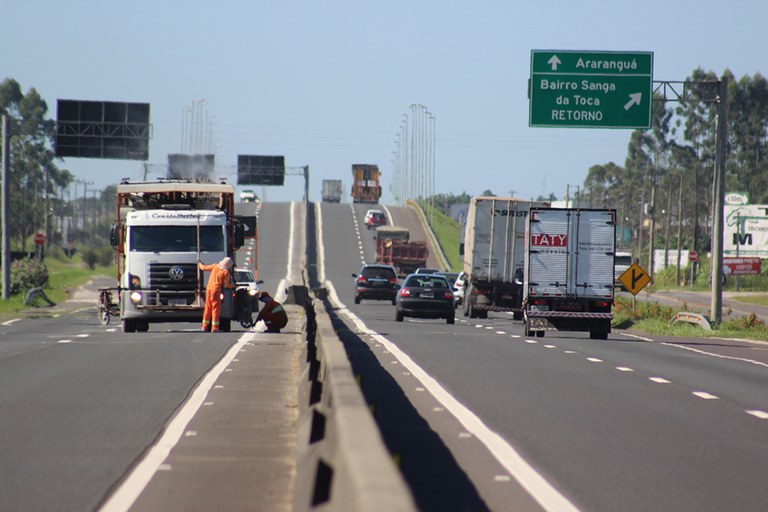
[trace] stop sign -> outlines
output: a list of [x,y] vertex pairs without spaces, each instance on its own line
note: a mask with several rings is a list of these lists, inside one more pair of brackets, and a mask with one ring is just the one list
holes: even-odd
[[698,259],[698,255],[697,251],[690,251],[688,255],[688,258],[690,262],[696,262]]
[[36,233],[34,236],[34,243],[37,245],[42,245],[44,244],[46,240],[46,236],[44,234],[40,233]]

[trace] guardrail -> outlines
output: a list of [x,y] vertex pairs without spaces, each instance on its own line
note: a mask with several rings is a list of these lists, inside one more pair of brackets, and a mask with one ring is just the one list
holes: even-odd
[[431,226],[427,220],[425,212],[419,203],[410,199],[406,201],[407,206],[413,209],[417,214],[423,226],[429,240],[430,246],[435,250],[437,258],[438,258],[440,267],[444,270],[450,270],[450,266],[441,246],[434,233]]
[[310,294],[305,287],[293,287],[293,296],[299,304],[303,299],[307,318],[307,341],[304,352],[304,365],[299,384],[299,418],[297,471],[293,510],[299,512],[320,510],[325,511],[352,511],[356,512],[391,511],[415,512],[417,509],[409,490],[388,452],[354,375],[344,347],[333,327],[325,305],[320,299],[325,297],[325,289],[319,289]]

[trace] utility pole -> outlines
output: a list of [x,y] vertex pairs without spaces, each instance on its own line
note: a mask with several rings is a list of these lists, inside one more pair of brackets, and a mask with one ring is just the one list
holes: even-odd
[[711,267],[712,277],[711,318],[714,324],[720,324],[722,320],[722,283],[721,278],[723,274],[723,241],[725,180],[727,156],[728,120],[728,108],[727,93],[728,79],[724,77],[718,83],[717,139],[714,185],[713,246]]
[[10,295],[9,291],[10,285],[10,249],[8,227],[8,200],[9,196],[8,177],[8,169],[10,162],[9,150],[10,148],[10,124],[8,116],[2,114],[1,119],[2,123],[2,159],[0,163],[0,180],[2,180],[0,198],[2,213],[1,211],[2,246],[2,299],[8,299]]

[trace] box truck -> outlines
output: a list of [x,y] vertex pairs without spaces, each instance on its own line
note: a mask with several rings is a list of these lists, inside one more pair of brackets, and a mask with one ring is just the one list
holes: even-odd
[[616,231],[616,209],[585,209],[531,208],[527,223],[524,283],[524,331],[527,336],[544,336],[545,331],[580,331],[589,332],[592,339],[606,339],[611,330],[612,315],[611,310],[614,299],[614,267]]

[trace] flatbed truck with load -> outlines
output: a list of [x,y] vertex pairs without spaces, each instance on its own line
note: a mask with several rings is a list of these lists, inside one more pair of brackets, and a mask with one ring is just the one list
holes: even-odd
[[531,208],[528,220],[525,283],[524,314],[524,331],[526,336],[544,336],[545,331],[580,331],[589,332],[592,339],[606,339],[611,331],[612,309],[614,298],[614,269],[616,226],[616,209],[583,209]]
[[[164,180],[132,183],[126,180],[117,186],[117,218],[112,229],[110,240],[116,252],[118,309],[124,332],[146,332],[152,322],[202,322],[205,298],[205,282],[209,275],[199,270],[196,264],[199,260],[207,264],[218,262],[228,256],[235,259],[235,251],[244,244],[244,229],[234,218],[235,190],[233,186],[225,183],[198,182],[187,180]],[[223,332],[231,329],[231,320],[236,318],[233,293],[223,293],[220,327]]]
[[401,277],[414,272],[417,268],[426,266],[429,252],[426,242],[410,241],[410,233],[408,229],[395,226],[381,226],[376,229],[376,262],[393,266]]
[[523,295],[523,276],[525,257],[525,228],[529,209],[533,206],[549,206],[544,202],[535,202],[513,198],[490,196],[479,196],[471,198],[468,210],[464,238],[463,269],[466,282],[462,304],[464,315],[473,318],[487,318],[489,311],[513,313],[513,318],[520,321],[523,317],[522,301]]

